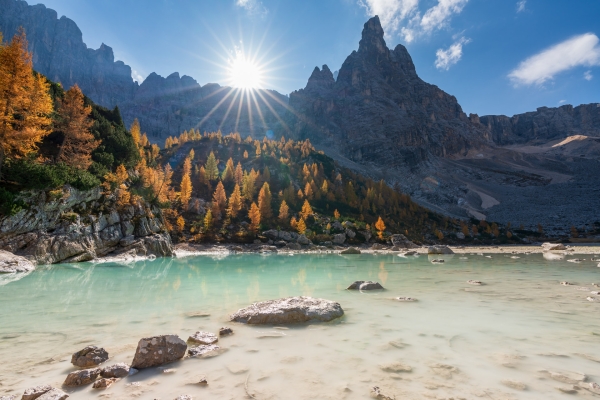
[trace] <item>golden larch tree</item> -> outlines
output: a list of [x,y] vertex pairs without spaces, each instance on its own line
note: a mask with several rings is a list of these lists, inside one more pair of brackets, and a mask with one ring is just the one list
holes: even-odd
[[383,237],[383,232],[385,231],[386,227],[384,222],[381,217],[378,217],[378,219],[375,225],[376,230],[377,228],[378,234],[378,236],[381,240]]
[[306,224],[303,218],[301,218],[298,222],[296,228],[298,232],[298,233],[303,234],[305,233],[307,228],[306,225]]
[[210,180],[215,180],[219,177],[218,164],[216,158],[213,152],[211,151],[209,155],[205,166],[206,174],[207,178]]
[[[140,146],[141,142],[142,133],[141,132],[141,128],[139,122],[137,118],[135,118],[131,126],[130,127],[130,132],[136,146]],[[171,138],[171,145],[173,144]]]
[[256,232],[260,226],[261,216],[259,208],[255,202],[252,202],[248,215],[251,221],[251,229]]
[[62,144],[60,146],[57,161],[65,164],[83,169],[87,169],[92,163],[91,154],[97,148],[100,143],[89,130],[94,123],[89,117],[92,110],[91,106],[85,106],[84,101],[84,96],[79,87],[75,85],[66,92],[64,98],[58,101],[58,122],[56,128],[63,133],[64,137]]
[[234,180],[235,170],[234,164],[232,158],[229,158],[226,163],[225,169],[224,170],[222,174],[222,180],[225,182],[229,182]]
[[290,221],[290,226],[294,229],[296,229],[298,223],[295,217],[292,217]]
[[308,201],[306,199],[302,207],[300,214],[302,218],[302,219],[306,220],[310,215],[314,214],[313,210]]
[[222,181],[219,181],[213,195],[213,203],[216,203],[220,212],[222,213],[226,210],[227,200],[226,194]]
[[272,212],[272,205],[271,207],[272,196],[269,185],[266,181],[262,187],[259,193],[258,200],[258,204],[263,220],[267,220],[271,218],[273,213]]
[[235,184],[234,189],[229,199],[227,213],[230,217],[235,218],[238,214],[242,207],[242,201],[240,188],[238,184]]
[[279,209],[279,213],[278,218],[279,219],[281,223],[283,223],[287,222],[289,215],[289,207],[284,199],[282,201]]
[[42,75],[34,75],[32,67],[32,55],[27,51],[28,45],[24,30],[21,29],[7,45],[2,43],[0,37],[0,178],[1,176],[1,169],[6,157],[22,157],[36,150],[39,143],[50,131],[51,121],[50,114],[53,110],[52,100],[49,94],[49,84]]
[[184,160],[183,174],[180,186],[180,200],[184,210],[187,210],[189,202],[193,189],[191,179],[191,160],[189,157]]
[[338,210],[336,208],[334,211],[334,217],[335,219],[339,219],[340,218],[340,214]]
[[238,160],[238,162],[235,169],[234,177],[236,184],[240,185],[240,187],[243,183],[243,172],[242,167],[240,162]]

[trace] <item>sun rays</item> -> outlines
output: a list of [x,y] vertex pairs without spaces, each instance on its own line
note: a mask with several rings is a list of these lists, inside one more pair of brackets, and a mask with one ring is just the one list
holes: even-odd
[[263,79],[263,74],[261,66],[258,65],[256,61],[249,58],[240,50],[236,50],[234,59],[229,60],[228,72],[229,74],[229,83],[232,87],[242,89],[251,89],[262,88],[264,84]]

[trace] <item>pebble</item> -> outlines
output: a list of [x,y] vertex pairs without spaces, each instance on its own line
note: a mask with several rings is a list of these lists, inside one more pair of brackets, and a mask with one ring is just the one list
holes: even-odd
[[443,263],[446,261],[442,259],[434,259],[430,261],[433,263]]
[[418,300],[416,298],[408,297],[398,297],[394,298],[398,301],[403,302],[414,302]]
[[565,281],[559,283],[564,286],[568,286],[573,285],[572,283]]
[[481,281],[473,280],[468,280],[466,283],[473,285],[482,285],[482,282]]

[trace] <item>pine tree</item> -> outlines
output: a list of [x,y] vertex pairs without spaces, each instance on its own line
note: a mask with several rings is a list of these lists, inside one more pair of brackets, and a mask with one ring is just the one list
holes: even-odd
[[89,130],[94,122],[89,117],[92,110],[90,106],[85,106],[83,94],[77,85],[75,85],[66,92],[64,98],[58,102],[58,122],[56,128],[63,133],[64,137],[62,144],[60,146],[57,160],[68,165],[86,169],[92,164],[91,155],[92,151],[97,148],[100,142],[96,140]]
[[286,223],[289,216],[289,208],[285,200],[282,200],[279,211],[278,219],[279,219],[281,223]]
[[205,165],[206,175],[208,180],[215,180],[217,179],[219,175],[218,166],[214,153],[211,151],[208,157],[207,161]]
[[251,229],[256,232],[260,226],[261,216],[259,208],[255,202],[252,202],[251,207],[249,213],[249,217],[251,221]]
[[376,230],[377,228],[378,234],[378,236],[381,240],[383,237],[383,232],[385,231],[386,227],[384,222],[381,217],[379,217],[375,225]]
[[300,214],[302,218],[303,219],[307,219],[310,215],[314,214],[314,213],[307,199],[305,201],[302,207]]
[[34,75],[32,67],[32,55],[27,51],[28,45],[24,31],[22,29],[13,38],[10,44],[0,44],[0,178],[1,176],[1,169],[6,157],[22,157],[37,149],[37,145],[50,131],[51,120],[49,116],[53,109],[52,101],[49,92],[49,84],[42,75]]
[[305,233],[307,228],[306,225],[306,224],[303,218],[302,218],[298,221],[297,225],[296,230],[297,228],[298,233],[303,234]]
[[259,193],[258,200],[258,204],[262,219],[267,220],[272,217],[272,205],[271,207],[272,196],[269,185],[266,181],[262,187]]
[[226,193],[222,182],[220,180],[217,185],[216,189],[213,195],[213,203],[216,203],[220,212],[224,212],[226,208],[227,200]]
[[232,193],[229,199],[229,205],[227,211],[227,215],[233,218],[237,217],[238,214],[242,207],[242,202],[240,188],[238,184],[236,184]]

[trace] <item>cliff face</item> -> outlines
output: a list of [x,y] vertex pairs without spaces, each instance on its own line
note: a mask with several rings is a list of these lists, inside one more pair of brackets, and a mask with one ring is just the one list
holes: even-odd
[[25,29],[29,43],[29,48],[33,55],[34,69],[42,73],[55,82],[61,82],[66,89],[77,83],[85,94],[98,104],[111,108],[120,103],[131,100],[137,87],[131,77],[131,68],[120,61],[115,62],[112,48],[103,44],[98,50],[88,49],[82,39],[82,34],[75,22],[63,16],[58,20],[56,12],[40,4],[32,6],[21,0],[0,0],[0,29],[7,40],[21,27]]
[[421,80],[418,76],[411,58],[404,46],[399,45],[393,50],[388,49],[383,37],[384,33],[378,17],[374,17],[365,24],[358,50],[353,52],[343,63],[336,81],[326,64],[322,69],[315,68],[305,88],[290,94],[290,107],[292,112],[289,118],[289,125],[297,137],[310,139],[317,143],[330,144],[339,148],[344,155],[357,162],[374,162],[387,167],[414,165],[428,159],[429,155],[442,156],[465,153],[471,148],[476,148],[490,142],[486,130],[472,122],[463,112],[456,98]]
[[600,137],[600,104],[593,103],[574,107],[570,105],[566,105],[556,108],[540,107],[534,112],[529,112],[508,117],[503,115],[495,115],[483,116],[479,118],[482,125],[489,131],[494,143],[501,145],[532,143],[543,143],[551,140],[560,139],[575,135],[582,135],[594,137]]
[[220,129],[225,133],[238,131],[242,134],[264,135],[266,131],[278,129],[280,116],[284,116],[288,98],[271,90],[259,90],[248,93],[242,93],[234,89],[213,84],[208,84],[201,87],[193,78],[175,73],[165,78],[153,73],[140,85],[133,81],[130,67],[121,61],[115,61],[112,49],[104,44],[97,50],[89,49],[83,41],[81,31],[73,21],[63,16],[58,20],[56,12],[40,4],[31,6],[22,0],[0,0],[0,28],[6,39],[10,39],[21,26],[25,29],[29,43],[29,48],[33,54],[34,68],[52,81],[59,82],[67,89],[77,83],[85,94],[96,103],[110,109],[119,105],[127,127],[138,117],[143,131],[147,132],[151,141],[162,143],[167,136],[176,135],[191,128],[209,131]]

